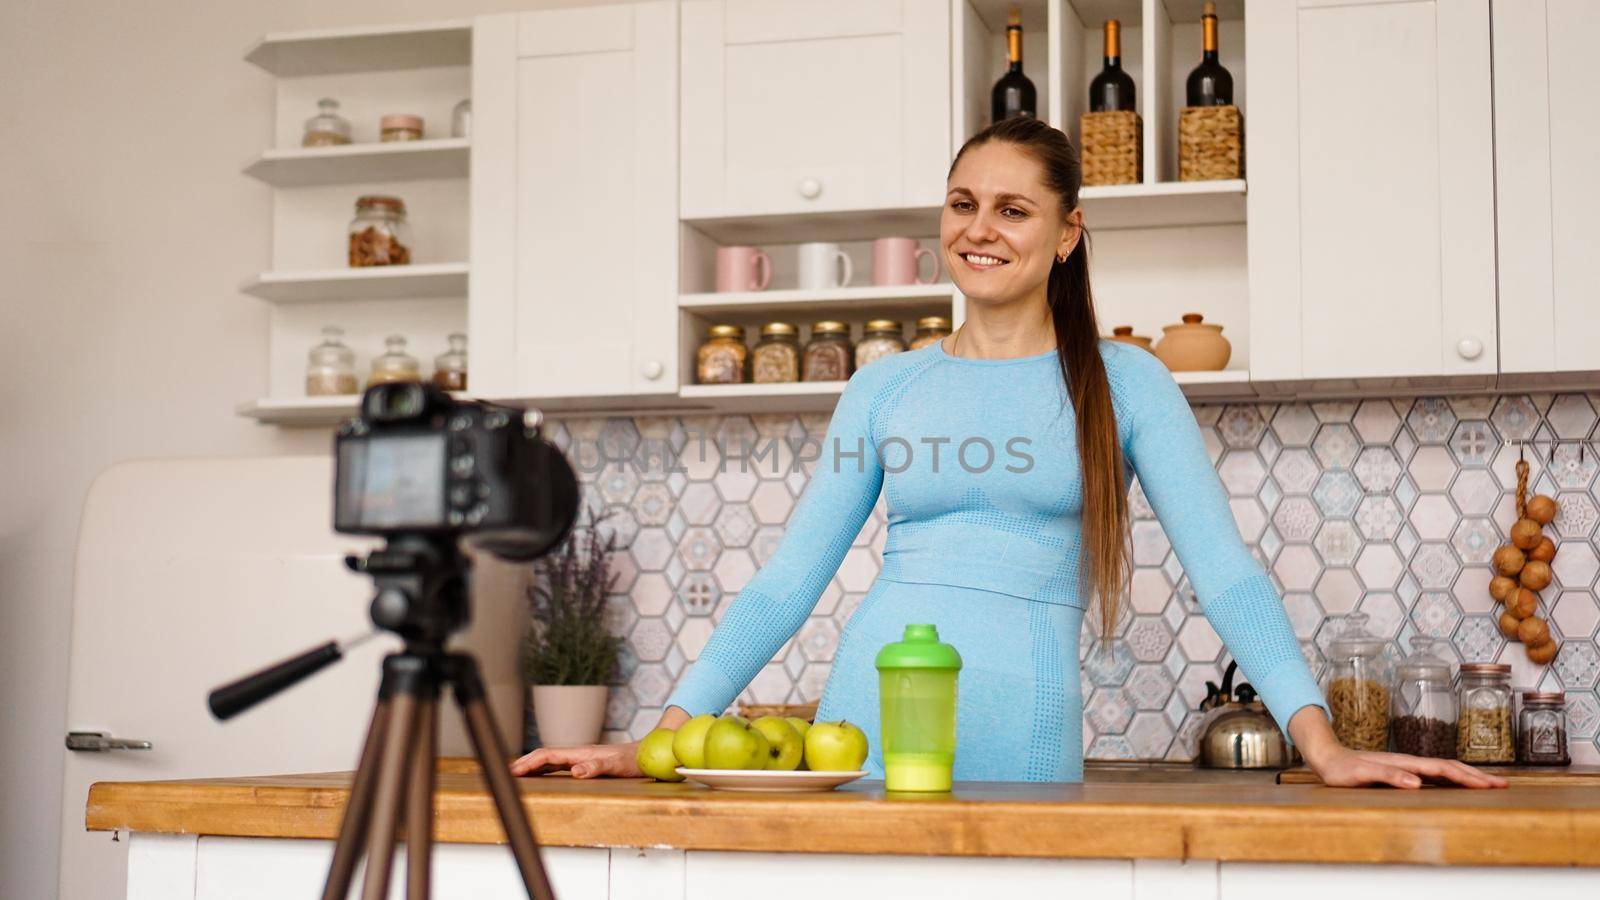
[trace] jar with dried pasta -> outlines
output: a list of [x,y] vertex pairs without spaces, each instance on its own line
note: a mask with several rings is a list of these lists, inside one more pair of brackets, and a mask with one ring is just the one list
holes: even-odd
[[914,350],[939,341],[951,334],[951,322],[949,318],[942,316],[930,316],[917,319],[916,330],[910,345],[910,349]]
[[760,339],[751,354],[752,382],[757,383],[790,383],[799,381],[801,351],[798,338],[798,329],[793,324],[782,322],[772,322],[762,326]]
[[410,245],[411,241],[404,203],[400,198],[390,196],[368,195],[359,198],[356,203],[356,214],[348,229],[349,238],[348,258],[350,267],[361,267],[410,264],[411,260]]
[[1459,704],[1460,708],[1457,737],[1457,758],[1464,763],[1515,763],[1515,745],[1512,706],[1511,665],[1498,663],[1465,663],[1460,666]]
[[852,371],[853,354],[849,336],[849,325],[838,321],[827,320],[817,322],[812,326],[811,339],[805,346],[802,365],[802,380],[806,382],[840,380],[848,379]]
[[698,349],[696,359],[696,379],[699,384],[735,384],[744,382],[747,365],[748,350],[744,341],[744,330],[742,326],[726,324],[710,325],[707,339]]
[[1367,631],[1369,617],[1363,613],[1352,613],[1342,617],[1342,629],[1330,645],[1324,690],[1332,716],[1333,729],[1341,744],[1351,749],[1375,751],[1387,750],[1394,668],[1385,654],[1387,641]]
[[905,351],[907,347],[902,335],[901,323],[897,320],[883,319],[874,319],[865,323],[863,338],[855,347],[855,367],[859,369],[885,356]]

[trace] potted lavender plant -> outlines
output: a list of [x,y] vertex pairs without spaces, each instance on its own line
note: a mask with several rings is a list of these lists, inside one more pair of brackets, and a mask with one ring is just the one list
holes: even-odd
[[525,679],[531,686],[533,712],[541,743],[547,747],[598,743],[605,716],[609,682],[615,671],[623,639],[609,632],[605,620],[607,601],[618,575],[610,569],[610,556],[617,548],[616,533],[598,528],[604,518],[590,510],[586,513],[587,523],[577,523],[555,552],[535,562],[535,580],[528,593],[532,615],[524,646]]

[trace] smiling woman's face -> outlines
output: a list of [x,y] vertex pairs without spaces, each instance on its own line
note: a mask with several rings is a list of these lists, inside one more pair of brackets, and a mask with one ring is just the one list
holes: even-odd
[[1001,304],[1038,294],[1042,300],[1051,267],[1059,254],[1069,253],[1078,240],[1081,211],[1063,219],[1060,199],[1045,183],[1043,166],[1017,145],[992,140],[967,151],[951,173],[941,217],[940,238],[944,264],[957,286],[969,300]]

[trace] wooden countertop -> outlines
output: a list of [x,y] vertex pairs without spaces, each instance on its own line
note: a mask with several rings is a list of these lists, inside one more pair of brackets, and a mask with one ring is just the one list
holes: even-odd
[[[1475,790],[1429,786],[1416,791],[1329,788],[1318,784],[1273,784],[1275,773],[1197,771],[1181,766],[1091,767],[1085,784],[962,783],[946,795],[886,795],[880,782],[857,782],[835,791],[804,794],[740,794],[638,779],[575,780],[563,775],[517,780],[539,842],[550,845],[668,847],[680,849],[926,855],[1539,866],[1600,866],[1600,789],[1592,786],[1514,782],[1505,790]],[[90,789],[86,819],[89,830],[330,839],[335,836],[347,794],[350,773],[156,782],[98,783]],[[495,844],[505,839],[477,773],[469,763],[442,760],[436,804],[438,840]]]

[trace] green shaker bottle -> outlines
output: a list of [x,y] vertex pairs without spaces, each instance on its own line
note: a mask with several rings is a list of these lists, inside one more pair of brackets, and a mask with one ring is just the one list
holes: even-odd
[[875,664],[880,674],[880,706],[881,736],[887,791],[945,792],[950,790],[956,745],[957,677],[963,661],[953,646],[940,642],[933,624],[907,624],[902,641],[886,644],[878,653]]

